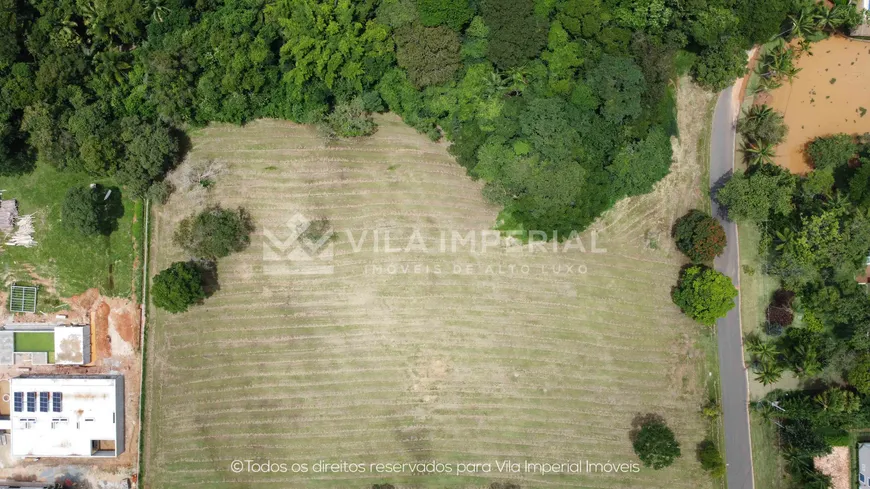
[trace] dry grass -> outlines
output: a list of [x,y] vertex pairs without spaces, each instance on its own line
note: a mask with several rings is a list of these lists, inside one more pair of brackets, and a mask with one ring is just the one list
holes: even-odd
[[[710,484],[693,455],[707,428],[698,411],[705,398],[699,327],[683,317],[670,301],[669,292],[682,262],[667,235],[673,218],[698,203],[698,161],[684,158],[653,194],[625,201],[599,221],[597,245],[607,253],[510,253],[501,248],[483,253],[377,253],[372,250],[372,232],[390,228],[393,245],[405,246],[412,229],[419,229],[430,250],[436,248],[441,230],[490,230],[498,212],[481,198],[480,189],[446,153],[446,145],[432,143],[392,117],[383,117],[375,137],[327,144],[310,128],[266,119],[242,128],[216,124],[195,134],[191,162],[213,160],[227,166],[206,200],[247,207],[258,224],[251,248],[219,263],[220,290],[204,304],[181,316],[153,311],[149,333],[146,423],[146,488],[367,487],[385,480],[402,487],[479,487],[497,480],[515,480],[525,487],[656,488],[692,489]],[[684,456],[670,469],[637,473],[558,475],[485,473],[476,476],[347,474],[233,474],[229,466],[234,459],[313,464],[320,460],[359,462],[494,462],[636,461],[628,436],[633,418],[648,411],[663,414],[682,442]],[[332,275],[292,275],[278,263],[263,260],[263,231],[281,233],[288,218],[295,213],[328,218],[337,231]],[[170,242],[175,223],[193,210],[195,202],[178,195],[153,215],[153,271],[184,257]],[[357,240],[368,229],[368,243],[357,253],[343,234],[350,229]],[[411,266],[408,273],[376,273],[371,266]],[[681,100],[693,100],[698,91],[681,89]],[[529,265],[529,273],[510,273],[510,266]],[[471,266],[474,273],[454,273],[454,265]],[[660,237],[656,247],[647,246],[650,232]],[[680,156],[692,152],[676,143]],[[685,144],[699,140],[684,133]]]

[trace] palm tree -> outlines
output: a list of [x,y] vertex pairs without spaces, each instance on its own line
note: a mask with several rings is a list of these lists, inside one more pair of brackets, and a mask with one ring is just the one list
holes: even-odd
[[132,67],[125,59],[125,55],[117,49],[110,49],[108,50],[99,52],[94,57],[98,71],[105,80],[111,82],[123,83],[126,78],[126,74]]
[[767,421],[771,420],[774,416],[776,414],[776,410],[770,405],[770,402],[763,400],[759,400],[761,401],[752,402],[751,406],[756,413],[758,413],[761,418]]
[[829,8],[822,3],[818,3],[815,8],[816,10],[816,25],[820,30],[829,32],[834,31],[838,28],[843,25],[845,18],[845,13],[843,10],[844,6],[836,6]]
[[757,373],[755,380],[766,386],[776,382],[781,378],[783,372],[783,368],[777,364],[772,362],[763,362],[760,366],[756,373]]
[[170,12],[170,9],[162,5],[163,0],[151,0],[152,20],[162,23],[164,20],[164,16]]
[[762,364],[768,364],[773,362],[779,353],[777,348],[775,344],[771,341],[767,341],[759,344],[755,352]]
[[494,71],[486,78],[484,92],[489,95],[497,94],[504,91],[507,87],[507,83],[504,77],[498,71]]
[[791,28],[791,35],[805,39],[810,36],[818,34],[817,21],[814,13],[810,7],[804,6],[797,15],[793,15],[789,17]]
[[[777,79],[770,77],[766,77],[762,75],[759,79],[758,85],[755,89],[756,93],[761,92],[774,90],[782,86],[782,83]],[[761,73],[758,74],[761,75]]]
[[767,163],[772,164],[775,153],[774,145],[761,142],[757,143],[750,143],[745,146],[744,151],[745,154],[750,163]]

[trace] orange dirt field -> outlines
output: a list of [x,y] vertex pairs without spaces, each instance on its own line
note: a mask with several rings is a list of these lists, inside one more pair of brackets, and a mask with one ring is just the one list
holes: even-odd
[[857,135],[870,131],[870,114],[862,115],[861,107],[870,111],[870,42],[852,40],[841,37],[834,37],[812,44],[811,55],[804,54],[796,63],[802,70],[791,84],[787,82],[772,92],[771,106],[783,114],[789,130],[787,139],[777,147],[776,163],[796,173],[806,173],[811,169],[802,153],[806,144],[816,137],[843,132]]

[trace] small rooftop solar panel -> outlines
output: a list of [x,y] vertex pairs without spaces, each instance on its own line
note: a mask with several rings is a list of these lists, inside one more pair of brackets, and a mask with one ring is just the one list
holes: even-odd
[[27,411],[30,412],[35,412],[36,410],[36,392],[28,392],[27,395]]
[[53,412],[62,412],[62,392],[55,392],[52,394]]

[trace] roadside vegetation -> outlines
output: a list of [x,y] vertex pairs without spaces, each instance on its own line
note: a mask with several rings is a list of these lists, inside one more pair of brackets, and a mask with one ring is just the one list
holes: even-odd
[[806,175],[798,176],[762,160],[753,160],[747,171],[736,173],[719,192],[718,197],[732,219],[756,226],[761,232],[759,251],[763,272],[777,279],[780,287],[769,298],[764,313],[763,332],[749,334],[745,341],[751,369],[757,381],[765,385],[776,384],[787,371],[809,386],[807,390],[789,391],[775,390],[754,404],[763,417],[777,422],[781,449],[792,481],[805,487],[825,487],[830,478],[813,470],[812,457],[826,454],[849,430],[867,426],[870,406],[864,407],[870,363],[864,361],[870,351],[867,332],[870,328],[870,299],[865,285],[856,281],[856,277],[863,276],[870,251],[870,208],[864,198],[869,183],[865,177],[870,148],[868,138],[839,134],[813,140],[807,146],[807,156],[814,169]]

